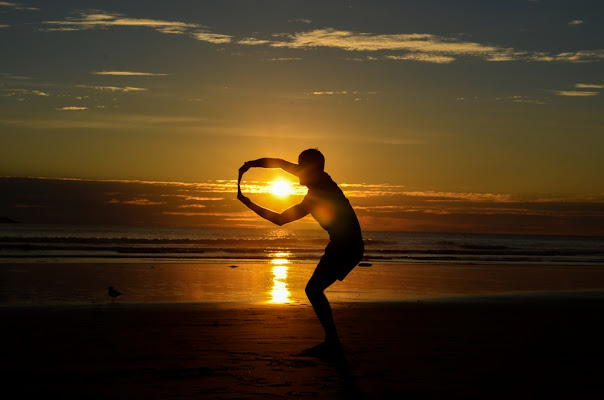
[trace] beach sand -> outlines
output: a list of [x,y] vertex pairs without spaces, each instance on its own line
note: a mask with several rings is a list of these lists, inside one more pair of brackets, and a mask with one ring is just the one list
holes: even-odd
[[[76,263],[4,264],[0,270],[0,303],[3,391],[18,393],[18,398],[55,395],[61,398],[163,399],[168,398],[223,399],[530,399],[565,395],[572,398],[600,398],[604,393],[604,323],[604,267],[590,266],[375,265],[369,268],[358,267],[344,280],[327,289],[345,351],[345,361],[333,363],[300,354],[322,340],[322,330],[302,290],[315,265],[238,264]],[[125,294],[112,305],[105,289],[112,284]]]
[[157,399],[164,398],[220,399],[521,399],[566,396],[573,398],[602,398],[604,385],[602,377],[604,296],[599,292],[567,292],[532,295],[482,296],[424,301],[364,303],[352,302],[334,304],[334,314],[343,341],[346,361],[335,363],[300,355],[301,351],[319,342],[323,334],[310,306],[298,303],[286,305],[253,304],[129,303],[53,306],[1,307],[2,331],[2,367],[3,391],[19,398],[56,395],[61,398]]

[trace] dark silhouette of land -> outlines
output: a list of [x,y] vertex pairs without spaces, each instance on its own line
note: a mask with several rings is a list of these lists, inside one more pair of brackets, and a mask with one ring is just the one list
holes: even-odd
[[18,223],[18,222],[10,218],[6,217],[0,217],[0,223]]

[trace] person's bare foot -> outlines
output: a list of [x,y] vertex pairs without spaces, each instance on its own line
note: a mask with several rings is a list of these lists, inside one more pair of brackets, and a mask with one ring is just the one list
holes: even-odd
[[309,356],[316,357],[323,360],[335,360],[343,356],[343,350],[340,341],[325,341],[304,351],[303,354]]

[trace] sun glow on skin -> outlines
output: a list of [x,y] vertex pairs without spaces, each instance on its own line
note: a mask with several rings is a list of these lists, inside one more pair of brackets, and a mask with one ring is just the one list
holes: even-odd
[[281,197],[285,197],[290,195],[293,194],[293,189],[290,183],[284,180],[277,180],[273,182],[270,188],[270,193],[271,193],[276,196]]

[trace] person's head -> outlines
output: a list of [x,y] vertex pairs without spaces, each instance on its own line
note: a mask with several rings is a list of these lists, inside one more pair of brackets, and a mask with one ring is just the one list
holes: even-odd
[[325,158],[319,150],[315,149],[309,149],[304,151],[299,155],[298,160],[298,165],[302,168],[302,172],[300,174],[300,184],[305,185],[313,181],[313,178],[317,176],[324,171]]

